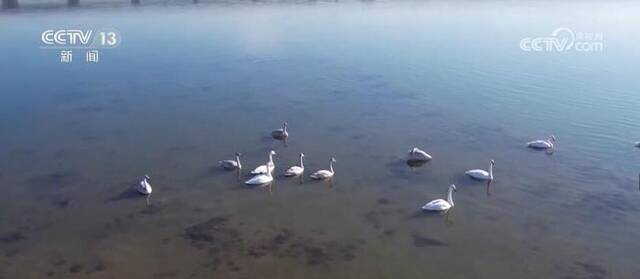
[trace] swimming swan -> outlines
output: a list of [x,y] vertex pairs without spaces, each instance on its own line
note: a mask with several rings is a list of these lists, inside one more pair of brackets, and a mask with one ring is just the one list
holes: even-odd
[[269,183],[273,181],[272,171],[270,166],[268,165],[266,166],[267,170],[265,174],[261,174],[257,175],[246,181],[245,180],[245,184],[250,185],[261,185]]
[[535,149],[552,149],[554,148],[554,144],[557,140],[555,136],[551,135],[548,139],[544,140],[539,140],[531,141],[526,143],[528,147]]
[[453,201],[452,194],[453,191],[457,191],[456,186],[452,184],[451,186],[450,184],[448,191],[447,200],[439,199],[433,200],[423,206],[422,207],[423,210],[432,211],[446,211],[455,206]]
[[408,157],[408,161],[428,161],[432,159],[432,156],[428,154],[424,151],[416,147],[412,148],[414,149],[409,150]]
[[278,139],[282,139],[288,137],[287,126],[287,122],[284,122],[282,128],[278,129],[272,131],[272,137]]
[[299,158],[299,166],[293,166],[286,170],[284,175],[288,177],[291,177],[301,175],[304,171],[303,159],[304,155],[303,153],[300,153]]
[[273,155],[276,155],[276,152],[272,150],[271,150],[269,154],[269,160],[266,165],[261,165],[257,167],[253,170],[251,172],[252,175],[265,174],[266,174],[268,169],[270,170],[270,174],[272,174],[272,173],[275,168],[275,166],[273,160]]
[[229,170],[238,169],[242,169],[242,166],[239,159],[242,154],[240,153],[235,153],[235,160],[227,160],[219,161],[220,165],[225,169]]
[[150,195],[152,192],[152,188],[148,180],[150,177],[149,175],[145,175],[144,178],[137,187],[137,191],[141,194],[146,195]]
[[327,179],[333,177],[335,173],[332,165],[335,161],[336,162],[335,158],[332,157],[330,160],[329,169],[331,170],[320,170],[310,175],[311,178],[316,180]]
[[493,167],[495,163],[494,160],[490,160],[490,163],[489,172],[479,169],[475,169],[466,171],[465,174],[475,179],[482,180],[490,180],[490,181],[494,179],[493,174]]

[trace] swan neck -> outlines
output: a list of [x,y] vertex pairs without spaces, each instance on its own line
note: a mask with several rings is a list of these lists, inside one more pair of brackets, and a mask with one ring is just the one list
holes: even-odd
[[269,162],[272,163],[273,163],[273,155],[271,152],[269,155]]
[[330,166],[329,166],[331,174],[332,173],[334,173],[333,165],[333,161],[330,161]]
[[303,162],[303,158],[301,155],[299,159],[300,166],[303,170],[304,168]]
[[239,168],[241,168],[241,165],[239,156],[236,156],[236,162]]
[[448,191],[448,195],[447,200],[451,206],[454,206],[454,204],[452,196],[453,188],[450,187]]
[[491,163],[490,164],[489,172],[489,176],[492,180],[493,178],[493,165],[495,164]]

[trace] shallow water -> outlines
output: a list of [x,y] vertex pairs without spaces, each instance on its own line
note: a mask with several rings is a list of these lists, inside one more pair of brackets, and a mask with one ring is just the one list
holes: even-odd
[[[632,143],[640,138],[638,82],[640,5],[633,3],[468,2],[282,3],[230,3],[205,5],[124,7],[8,13],[0,14],[2,64],[0,93],[0,278],[253,278],[418,278],[441,276],[445,278],[637,278],[640,231],[640,196],[638,178],[640,151]],[[118,29],[124,38],[119,48],[102,51],[99,64],[60,64],[56,52],[38,47],[43,29],[77,27]],[[277,150],[276,166],[278,174],[297,161],[297,154],[304,151],[307,170],[326,168],[330,156],[337,157],[334,183],[278,178],[271,187],[245,187],[233,172],[220,171],[216,162],[242,152],[246,170],[265,161],[270,148]],[[543,36],[562,26],[585,32],[603,32],[606,50],[598,53],[528,53],[518,49],[521,38]],[[421,213],[418,208],[429,200],[444,197],[450,183],[457,184],[456,207],[447,216]],[[496,181],[489,187],[462,175],[466,169],[488,167],[488,159],[496,159]],[[409,147],[419,146],[434,156],[434,161],[412,170],[402,162]],[[554,133],[559,139],[554,155],[526,149],[522,143]],[[154,191],[148,202],[130,189],[145,172],[151,174]],[[269,137],[270,131],[288,120],[291,136],[286,145]]]

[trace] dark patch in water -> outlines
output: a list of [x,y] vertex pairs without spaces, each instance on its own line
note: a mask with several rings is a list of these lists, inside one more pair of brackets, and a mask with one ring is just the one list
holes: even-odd
[[105,270],[105,266],[102,264],[98,264],[94,267],[94,271],[96,272],[100,272]]
[[383,76],[379,74],[360,74],[355,77],[355,80],[361,81],[363,82],[378,81],[382,80]]
[[199,247],[204,243],[215,243],[220,240],[224,240],[224,235],[233,231],[226,229],[229,218],[228,216],[219,216],[211,218],[205,222],[193,225],[185,229],[184,237],[190,240],[194,246]]
[[83,106],[75,110],[78,112],[81,113],[96,113],[104,111],[104,107],[103,107],[99,105],[86,105],[88,106]]
[[439,111],[431,110],[429,111],[424,111],[419,114],[421,118],[431,118],[442,117],[443,115],[443,113]]
[[273,238],[273,243],[276,245],[282,245],[292,240],[293,238],[293,233],[291,230],[284,228]]
[[339,133],[347,131],[347,127],[343,126],[342,126],[333,125],[328,127],[328,131],[335,133]]
[[92,135],[84,135],[86,136],[82,136],[81,140],[85,143],[93,143],[98,141],[99,137]]
[[365,222],[366,223],[370,225],[374,228],[377,229],[381,229],[380,213],[376,211],[368,211],[363,215]]
[[389,204],[392,202],[389,199],[385,198],[379,198],[377,201],[378,204],[385,205]]
[[405,163],[408,167],[413,168],[417,168],[425,165],[428,161],[416,160],[406,160]]
[[163,272],[155,273],[153,274],[153,278],[176,278],[178,274],[174,271],[171,271],[167,272]]
[[312,239],[296,235],[291,229],[281,228],[273,237],[260,241],[256,244],[252,245],[248,251],[248,255],[255,258],[260,258],[269,255],[279,258],[289,258],[301,261],[310,266],[316,266],[320,265],[325,266],[329,265],[333,261],[350,261],[354,259],[358,246],[357,242],[349,242],[341,243],[334,241],[319,242]]
[[409,179],[410,177],[409,173],[410,174],[407,170],[407,166],[404,160],[398,160],[390,162],[389,162],[385,164],[385,169],[390,173],[392,177],[403,179]]
[[221,266],[232,272],[237,272],[243,269],[232,260],[234,255],[245,255],[251,258],[257,259],[269,256],[277,258],[288,258],[301,261],[310,266],[325,266],[334,261],[349,261],[354,259],[359,243],[339,243],[334,241],[326,242],[319,242],[312,239],[297,235],[293,230],[286,228],[281,228],[269,233],[264,238],[254,241],[247,241],[242,238],[239,231],[229,226],[229,216],[218,216],[201,223],[186,228],[183,237],[191,241],[192,245],[198,249],[206,249],[211,260],[206,266],[216,271]]
[[4,255],[7,257],[12,257],[18,254],[20,250],[16,248],[12,248],[14,249],[10,249],[6,251]]
[[218,164],[211,166],[207,169],[207,175],[205,176],[203,176],[203,178],[215,176],[223,174],[230,172],[231,171],[225,170]]
[[447,213],[445,212],[429,211],[421,210],[417,210],[419,211],[414,211],[409,215],[405,218],[408,220],[415,219],[434,218],[443,218],[441,217]]
[[112,221],[104,225],[105,237],[108,232],[125,232],[127,227],[124,221],[119,217],[115,217]]
[[26,237],[22,232],[11,232],[1,235],[0,236],[0,244],[10,244],[19,242],[27,238]]
[[593,165],[583,166],[577,167],[576,170],[584,176],[593,181],[605,181],[608,183],[612,183],[616,185],[621,185],[622,188],[625,185],[627,185],[627,182],[619,176],[618,176],[611,170],[601,164],[591,164]]
[[124,190],[118,194],[112,197],[105,200],[105,203],[122,201],[123,200],[131,200],[144,198],[144,195],[142,195],[138,192],[136,190],[134,187],[140,183],[140,182],[136,180],[132,180],[121,184],[121,188],[125,189]]
[[229,216],[216,216],[204,222],[193,225],[185,229],[183,237],[189,240],[194,247],[198,249],[208,248],[208,254],[212,257],[211,262],[208,266],[215,270],[216,270],[226,255],[223,251],[231,249],[242,247],[242,240],[239,231],[228,227]]
[[111,101],[112,104],[119,104],[124,103],[125,100],[122,98],[112,98]]
[[447,244],[441,241],[418,235],[417,233],[413,233],[412,235],[414,246],[422,248],[423,247],[434,246],[439,247],[443,246],[447,246]]
[[29,181],[29,186],[36,188],[61,188],[78,182],[79,178],[76,172],[70,171],[64,171],[62,172],[54,172],[49,174],[36,176],[32,177]]
[[168,148],[167,147],[167,152],[172,154],[174,155],[177,153],[194,152],[198,150],[198,146],[194,145],[179,145]]
[[597,264],[579,261],[578,260],[575,264],[582,268],[583,272],[585,272],[589,276],[588,278],[598,279],[602,278],[606,278],[608,273],[607,270],[603,267]]
[[389,237],[394,235],[395,234],[395,230],[384,230],[383,233],[385,236],[389,236]]
[[81,272],[84,268],[85,267],[81,264],[77,263],[74,263],[70,266],[69,271],[69,272],[73,273],[77,273]]
[[68,207],[71,202],[71,199],[67,198],[57,198],[52,201],[53,206],[59,209],[62,209]]
[[238,272],[242,270],[242,268],[233,261],[229,260],[227,263],[227,268],[233,272]]
[[542,221],[540,220],[536,220],[530,217],[529,216],[523,226],[523,229],[529,234],[535,234],[533,233],[542,234],[547,234],[549,231],[548,225]]
[[623,217],[627,216],[628,213],[640,211],[640,206],[630,200],[629,197],[618,193],[586,193],[581,199],[577,207],[586,209],[582,211],[587,214],[583,216],[591,221],[595,218],[604,222],[614,222]]
[[161,213],[163,210],[163,208],[154,204],[152,204],[139,211],[140,214],[147,215],[155,215]]
[[62,266],[67,264],[67,261],[64,259],[55,259],[51,261],[51,264],[54,266],[59,267],[57,266]]

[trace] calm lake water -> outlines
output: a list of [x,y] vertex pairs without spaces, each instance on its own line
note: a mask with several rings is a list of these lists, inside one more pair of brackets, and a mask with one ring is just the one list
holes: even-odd
[[[640,137],[640,16],[640,4],[629,2],[507,1],[442,2],[246,3],[27,10],[15,13],[0,13],[0,191],[0,278],[437,278],[638,278],[640,271],[640,194],[639,190],[640,150],[632,146]],[[216,162],[242,151],[245,172],[266,160],[268,149],[276,149],[276,173],[297,162],[297,154],[304,151],[307,170],[326,168],[330,156],[337,157],[334,183],[278,178],[271,187],[246,187],[234,173],[220,170]],[[84,53],[77,52],[72,64],[59,63],[58,51],[40,48],[40,33],[46,29],[76,28],[119,29],[123,39],[119,48],[101,51],[99,64],[84,64]],[[578,32],[602,32],[605,43],[603,52],[525,52],[518,47],[521,38],[547,36],[559,26]],[[419,209],[428,200],[444,197],[450,183],[457,184],[456,207],[446,216],[422,213]],[[464,176],[465,169],[487,168],[489,159],[496,159],[495,182],[489,187]],[[434,161],[412,170],[402,162],[409,147],[419,146],[434,156]],[[527,149],[523,143],[553,134],[560,140],[553,156]],[[151,174],[154,191],[148,203],[131,189],[145,173]],[[291,136],[286,146],[268,135],[288,120]]]

